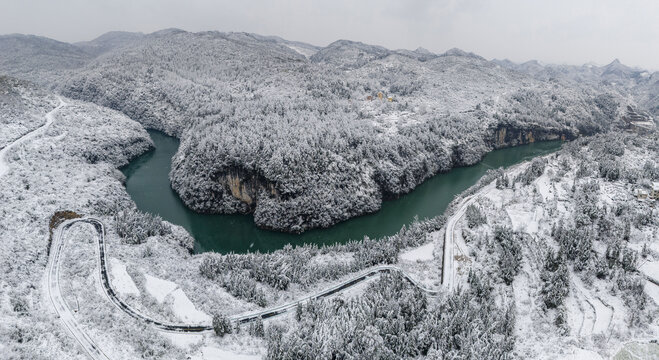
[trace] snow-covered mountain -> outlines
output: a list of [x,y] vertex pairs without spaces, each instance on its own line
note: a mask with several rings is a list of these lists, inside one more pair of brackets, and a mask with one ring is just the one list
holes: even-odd
[[[623,106],[630,102],[622,93],[567,80],[547,81],[525,71],[543,66],[531,62],[516,70],[503,67],[474,54],[454,48],[438,56],[425,50],[399,51],[342,39],[323,48],[255,34],[208,32],[192,33],[173,28],[148,34],[109,33],[89,43],[67,46],[86,55],[66,76],[43,67],[41,81],[56,88],[64,95],[116,109],[147,126],[181,137],[181,146],[173,164],[172,185],[189,207],[202,212],[253,212],[258,226],[288,231],[301,231],[315,227],[326,227],[346,219],[379,209],[382,199],[407,193],[433,174],[458,166],[473,164],[491,149],[547,139],[570,138],[607,130],[618,122]],[[0,71],[20,69],[20,63],[5,62]]]
[[[0,77],[0,151],[0,206],[0,352],[6,359],[83,357],[77,342],[88,342],[111,358],[261,358],[366,358],[409,359],[596,358],[631,354],[656,358],[659,247],[657,205],[659,142],[657,133],[641,134],[623,130],[629,121],[646,120],[647,104],[656,104],[657,76],[619,64],[576,67],[494,61],[455,48],[440,55],[419,49],[394,51],[344,40],[325,48],[246,33],[190,32],[171,28],[150,34],[110,33],[88,43],[72,45],[26,35],[0,38],[0,71],[24,78]],[[160,129],[180,137],[181,145],[173,160],[172,185],[189,207],[206,212],[253,212],[258,225],[293,232],[327,225],[380,208],[381,199],[406,193],[437,172],[474,163],[491,149],[562,137],[575,140],[556,153],[503,170],[492,170],[452,202],[445,215],[411,223],[392,236],[324,246],[288,246],[270,253],[224,254],[190,254],[190,237],[183,229],[136,209],[123,184],[118,168],[153,146],[143,126]],[[160,332],[143,319],[186,326],[210,326],[222,336]],[[259,318],[247,325],[227,320],[271,306],[278,312],[284,306],[297,309],[288,315]],[[58,228],[59,214],[94,217],[101,228],[83,223]],[[107,288],[144,318],[134,318],[108,300]],[[99,284],[100,238],[105,242],[106,284]],[[55,274],[62,300],[55,306],[46,273]],[[61,257],[53,255],[51,243],[61,229],[57,250]],[[310,294],[335,294],[308,302]],[[23,79],[58,89],[53,93]],[[71,316],[54,315],[68,305]],[[443,283],[449,275],[455,290]],[[454,252],[445,252],[448,239]]]
[[18,78],[32,81],[39,84],[52,84],[73,69],[79,68],[93,58],[83,49],[72,44],[62,42],[39,36],[16,34],[0,36],[0,74],[13,76]]
[[129,45],[140,40],[146,36],[142,33],[117,31],[113,31],[104,34],[90,41],[79,42],[74,44],[77,47],[82,49],[93,56],[97,56],[107,52],[111,51],[120,47]]
[[655,118],[659,118],[659,72],[652,72],[642,69],[630,67],[623,64],[617,59],[606,65],[600,66],[593,64],[585,64],[580,66],[570,65],[541,64],[534,60],[520,64],[507,60],[495,60],[493,62],[503,67],[528,74],[540,80],[560,79],[573,83],[585,84],[595,88],[601,88],[632,96],[642,109],[649,111]]
[[338,40],[321,49],[314,54],[310,59],[313,63],[320,63],[327,64],[340,69],[351,69],[358,68],[372,61],[381,59],[391,54],[391,51],[381,46],[370,45],[359,42],[347,40]]

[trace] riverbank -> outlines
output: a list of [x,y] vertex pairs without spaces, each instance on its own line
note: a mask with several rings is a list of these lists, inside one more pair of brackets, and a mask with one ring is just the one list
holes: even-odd
[[543,142],[496,150],[489,153],[476,165],[452,169],[448,172],[435,175],[409,193],[395,199],[384,201],[379,211],[342,222],[326,229],[314,229],[301,234],[282,233],[258,228],[254,223],[252,215],[199,214],[188,208],[171,188],[169,178],[172,156],[176,153],[179,143],[177,139],[153,130],[148,131],[156,146],[154,151],[148,152],[121,169],[126,177],[126,189],[140,210],[161,216],[165,220],[184,227],[195,239],[195,252],[213,251],[223,253],[268,252],[283,248],[287,243],[294,246],[304,244],[327,245],[361,239],[365,236],[379,238],[397,233],[402,226],[411,224],[416,216],[420,219],[431,218],[441,215],[454,197],[474,184],[490,169],[509,166],[558,150],[561,145],[561,141]]

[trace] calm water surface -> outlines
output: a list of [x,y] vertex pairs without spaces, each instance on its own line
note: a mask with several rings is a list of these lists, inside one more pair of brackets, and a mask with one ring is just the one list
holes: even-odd
[[482,162],[473,166],[453,169],[447,173],[436,175],[419,186],[414,191],[395,200],[385,201],[377,213],[354,218],[327,229],[310,230],[302,234],[289,234],[260,229],[255,226],[251,215],[217,215],[199,214],[187,208],[171,188],[168,176],[171,166],[171,159],[178,149],[179,140],[157,131],[148,130],[156,149],[137,158],[121,170],[126,176],[126,189],[140,210],[158,215],[169,222],[183,226],[195,237],[195,252],[214,251],[224,253],[232,252],[241,253],[258,251],[266,252],[278,249],[289,243],[296,245],[307,243],[323,244],[340,243],[353,239],[361,239],[365,235],[375,238],[393,234],[399,231],[402,225],[411,223],[416,215],[421,219],[441,215],[455,195],[460,193],[477,182],[488,169],[510,166],[526,160],[558,150],[561,145],[560,141],[543,142],[494,151],[485,156]]

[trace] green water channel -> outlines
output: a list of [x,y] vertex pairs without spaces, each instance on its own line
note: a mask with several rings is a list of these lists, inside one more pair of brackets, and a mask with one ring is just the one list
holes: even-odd
[[385,201],[378,212],[348,220],[327,229],[314,229],[301,234],[289,234],[260,229],[255,226],[252,215],[219,215],[200,214],[188,209],[172,189],[168,176],[171,166],[171,159],[178,149],[179,140],[157,131],[148,130],[156,149],[138,157],[122,169],[126,177],[126,189],[140,210],[161,216],[165,220],[184,227],[195,239],[195,252],[215,251],[225,253],[267,252],[281,248],[287,244],[298,245],[306,243],[323,244],[342,243],[352,239],[360,239],[367,235],[373,239],[398,232],[403,225],[411,223],[416,215],[421,219],[441,215],[454,197],[477,182],[488,169],[510,166],[535,157],[553,152],[560,148],[561,141],[542,142],[492,151],[484,157],[483,161],[473,166],[453,169],[447,173],[439,174],[426,181],[411,192],[395,200]]

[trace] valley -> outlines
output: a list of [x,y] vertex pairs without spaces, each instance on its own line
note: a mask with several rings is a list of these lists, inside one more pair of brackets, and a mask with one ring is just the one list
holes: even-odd
[[616,62],[603,66],[548,65],[492,60],[454,48],[438,55],[426,50],[397,50],[341,39],[323,47],[258,34],[167,29],[146,34],[111,32],[90,41],[69,44],[39,36],[0,35],[0,354],[6,359],[321,359],[344,358],[393,359],[541,359],[657,357],[659,329],[659,209],[659,155],[656,106],[657,74]]
[[287,243],[296,246],[305,244],[321,246],[361,239],[365,236],[375,239],[396,234],[403,225],[409,225],[415,218],[422,219],[440,216],[454,197],[472,185],[490,169],[509,166],[560,149],[561,142],[543,142],[498,150],[488,153],[481,162],[471,166],[452,169],[448,173],[436,175],[408,194],[402,195],[397,199],[386,200],[377,212],[345,221],[326,229],[311,230],[301,234],[290,234],[256,228],[251,215],[222,215],[200,214],[188,209],[171,188],[168,177],[171,161],[177,150],[178,141],[159,132],[148,131],[155,144],[155,151],[143,154],[121,170],[126,176],[126,189],[140,210],[159,216],[165,220],[183,227],[195,238],[195,252],[214,251],[222,253],[267,252],[283,248]]

